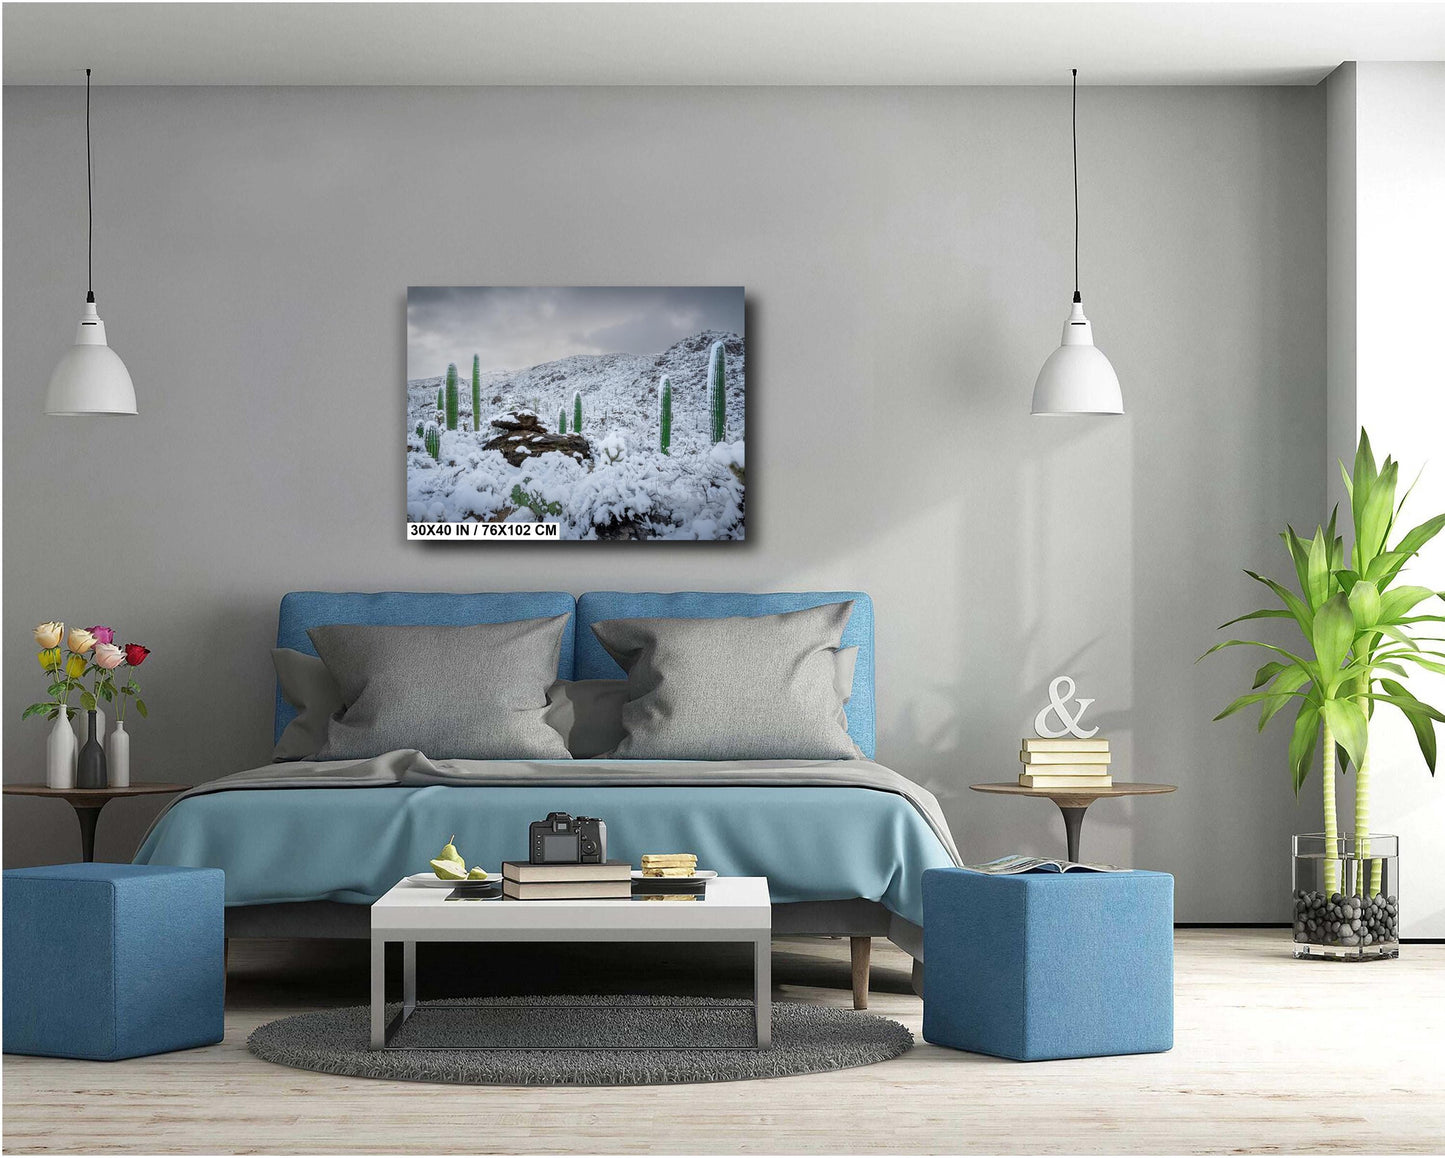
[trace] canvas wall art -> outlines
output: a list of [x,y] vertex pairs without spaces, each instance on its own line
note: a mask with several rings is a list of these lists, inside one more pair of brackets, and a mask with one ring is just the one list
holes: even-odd
[[662,540],[743,540],[746,526],[744,289],[740,287],[410,287],[407,300],[406,469],[407,539],[431,541]]

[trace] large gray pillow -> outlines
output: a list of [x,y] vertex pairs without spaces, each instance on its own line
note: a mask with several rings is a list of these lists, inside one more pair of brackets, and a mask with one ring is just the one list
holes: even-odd
[[628,701],[622,714],[626,736],[610,755],[622,759],[843,759],[863,757],[847,733],[840,665],[857,657],[841,658],[839,645],[852,608],[852,601],[773,615],[711,619],[630,619],[603,621],[592,626],[595,636],[628,674]]
[[317,759],[362,759],[400,748],[415,748],[435,759],[569,758],[563,739],[545,723],[546,690],[555,680],[567,615],[469,626],[326,625],[310,629],[307,634],[340,689],[346,707],[343,714],[329,723],[326,742]]
[[329,721],[344,708],[344,701],[336,681],[319,658],[293,649],[278,648],[271,650],[282,697],[298,711],[282,733],[273,752],[272,762],[310,759],[324,747]]
[[592,679],[575,681],[558,680],[547,691],[548,706],[543,716],[549,726],[560,734],[573,758],[586,759],[606,755],[624,739],[623,711],[628,695],[627,680]]

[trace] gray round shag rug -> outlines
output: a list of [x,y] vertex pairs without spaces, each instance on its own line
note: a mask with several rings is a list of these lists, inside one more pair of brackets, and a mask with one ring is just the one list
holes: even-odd
[[[753,1049],[753,1005],[742,998],[657,998],[631,995],[455,999],[444,1002],[421,1002],[392,1038],[392,1050],[369,1049],[370,1009],[361,1006],[295,1015],[260,1026],[248,1039],[249,1050],[261,1059],[293,1067],[350,1076],[445,1083],[525,1085],[635,1085],[743,1080],[843,1069],[876,1063],[902,1055],[914,1045],[912,1033],[893,1020],[849,1010],[787,1002],[773,1003],[773,1045],[766,1050]],[[496,1048],[542,1042],[562,1048]],[[388,1020],[401,1008],[393,1003],[387,1010]],[[603,1048],[570,1048],[580,1042]]]

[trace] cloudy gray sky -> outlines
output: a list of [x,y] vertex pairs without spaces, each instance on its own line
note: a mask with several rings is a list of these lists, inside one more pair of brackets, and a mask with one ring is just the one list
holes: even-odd
[[743,287],[587,287],[565,288],[468,287],[410,287],[407,294],[408,380],[442,375],[451,361],[469,373],[472,355],[479,354],[482,370],[519,370],[571,355],[621,352],[642,354],[659,353],[686,336],[707,328],[743,334]]

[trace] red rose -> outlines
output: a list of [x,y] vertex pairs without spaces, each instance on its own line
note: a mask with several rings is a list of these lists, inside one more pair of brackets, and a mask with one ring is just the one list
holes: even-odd
[[126,663],[131,667],[138,667],[150,653],[150,649],[135,643],[125,644],[124,650]]

